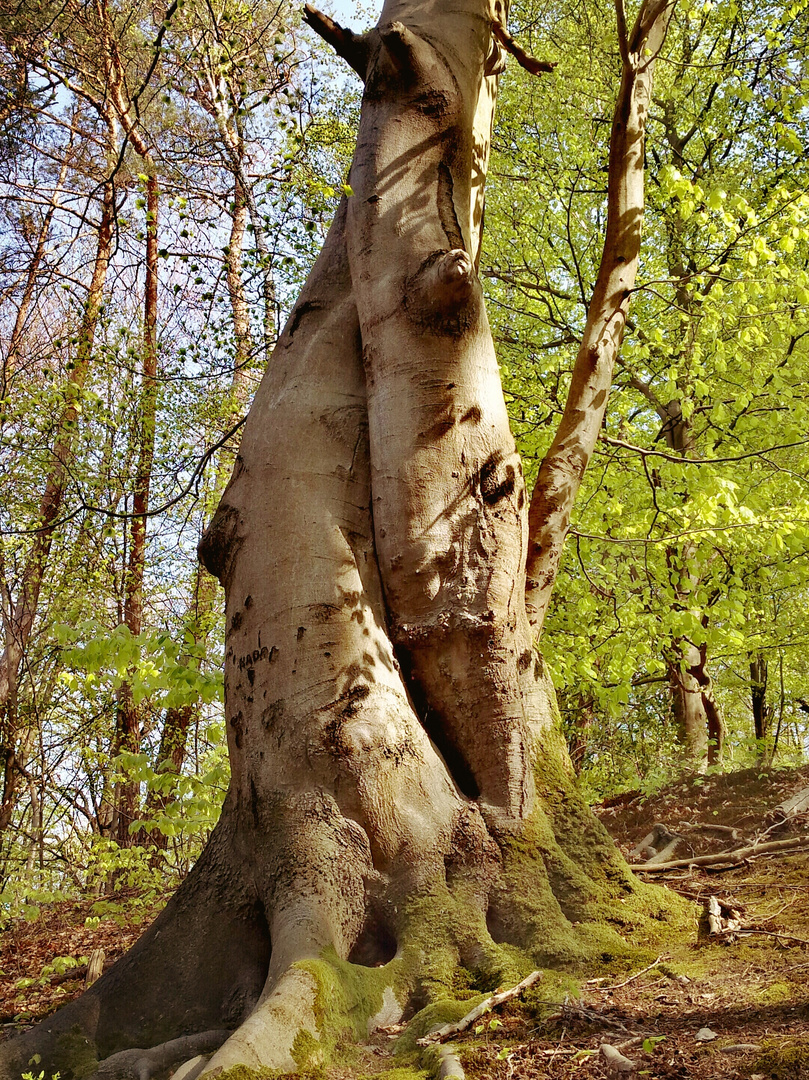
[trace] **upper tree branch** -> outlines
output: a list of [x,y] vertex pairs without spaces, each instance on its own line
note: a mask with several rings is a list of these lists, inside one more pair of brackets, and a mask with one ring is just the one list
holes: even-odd
[[338,55],[344,59],[360,77],[364,81],[366,76],[369,53],[367,36],[357,35],[351,30],[340,25],[330,17],[307,2],[304,8],[304,21],[333,48]]
[[555,62],[538,60],[526,52],[509,32],[504,22],[496,18],[492,23],[492,29],[493,35],[500,45],[517,60],[520,65],[531,74],[536,75],[553,71],[556,66]]
[[540,468],[529,511],[529,546],[527,564],[526,604],[530,620],[537,631],[541,629],[560,561],[574,500],[598,439],[612,381],[614,365],[623,336],[639,258],[644,198],[644,138],[652,87],[654,61],[663,44],[676,0],[644,0],[631,33],[627,34],[622,0],[615,0],[623,73],[613,119],[610,144],[606,234],[603,253],[562,419],[551,446]]

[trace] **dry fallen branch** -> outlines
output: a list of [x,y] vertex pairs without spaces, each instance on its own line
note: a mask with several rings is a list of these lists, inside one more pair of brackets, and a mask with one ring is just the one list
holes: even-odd
[[669,958],[665,955],[661,955],[655,961],[620,983],[611,986],[594,988],[600,993],[609,992],[625,987],[640,977],[647,972],[653,969]]
[[460,1020],[454,1023],[446,1024],[416,1041],[418,1045],[425,1046],[443,1042],[468,1028],[485,1013],[505,1002],[521,995],[523,991],[527,989],[541,979],[542,973],[536,970],[511,989],[490,996],[475,1007]]
[[738,829],[734,827],[711,823],[693,822],[684,821],[680,823],[680,827],[700,831],[721,833],[729,835],[732,841],[736,841],[741,837]]
[[627,1034],[631,1034],[629,1029],[623,1022],[610,1017],[596,1009],[566,999],[562,1005],[560,1011],[545,1018],[545,1022],[566,1022],[574,1019],[581,1020]]
[[777,931],[770,931],[760,928],[744,928],[736,933],[741,937],[756,934],[775,938],[778,944],[785,943],[789,943],[801,946],[809,946],[809,939],[800,938]]
[[654,873],[674,869],[704,866],[710,867],[725,864],[735,865],[749,858],[761,855],[793,850],[809,844],[809,836],[804,835],[792,839],[762,843],[755,843],[740,848],[730,849],[716,854],[676,860],[657,864],[631,864],[629,868],[635,872]]
[[712,896],[707,899],[705,906],[709,929],[709,933],[716,936],[732,934],[742,929],[741,914],[738,909],[720,901],[716,897]]
[[599,1053],[603,1059],[606,1066],[611,1072],[619,1074],[626,1074],[634,1071],[637,1067],[636,1063],[622,1054],[617,1048],[606,1043],[602,1043],[599,1049]]
[[809,786],[803,788],[771,810],[764,819],[764,823],[771,828],[783,824],[792,818],[805,813],[809,810]]

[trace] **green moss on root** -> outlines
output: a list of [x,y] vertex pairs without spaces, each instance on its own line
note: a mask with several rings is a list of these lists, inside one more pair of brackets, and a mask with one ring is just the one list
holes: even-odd
[[785,1045],[780,1042],[768,1041],[762,1044],[761,1053],[756,1062],[753,1072],[763,1073],[770,1080],[803,1080],[809,1073],[809,1039],[800,1039]]
[[238,1064],[233,1066],[225,1071],[218,1074],[216,1080],[281,1080],[286,1075],[276,1070],[254,1070],[242,1064]]
[[429,1080],[430,1074],[427,1070],[410,1066],[393,1066],[395,1067],[371,1074],[364,1073],[357,1076],[355,1080]]
[[[368,1021],[381,1010],[386,988],[390,987],[400,1003],[406,1001],[406,996],[402,996],[403,970],[402,960],[398,958],[379,968],[362,967],[339,958],[333,949],[328,949],[320,959],[300,962],[297,966],[311,974],[317,986],[314,1009],[321,1040],[313,1040],[323,1063],[346,1051],[356,1042],[366,1040]],[[298,1061],[293,1047],[293,1057]]]
[[58,1072],[61,1077],[72,1080],[81,1080],[92,1075],[98,1069],[97,1049],[94,1042],[76,1024],[70,1031],[59,1036],[51,1067],[54,1073]]
[[[653,958],[652,950],[681,934],[693,921],[693,907],[687,901],[661,888],[635,879],[602,824],[592,813],[577,786],[576,779],[565,766],[566,757],[559,732],[549,730],[542,758],[536,769],[538,807],[517,834],[500,838],[504,864],[503,878],[493,893],[490,923],[495,938],[515,941],[531,955],[540,966],[593,972],[604,965],[628,967]],[[636,940],[625,940],[624,935],[636,935]]]

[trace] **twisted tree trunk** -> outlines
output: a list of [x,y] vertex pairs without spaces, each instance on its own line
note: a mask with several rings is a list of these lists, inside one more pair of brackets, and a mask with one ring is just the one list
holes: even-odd
[[[605,956],[638,955],[621,935],[673,917],[679,902],[636,882],[577,792],[547,674],[532,644],[524,602],[528,510],[522,471],[509,430],[475,265],[488,138],[499,58],[486,1],[387,0],[378,28],[360,39],[307,11],[367,82],[351,184],[354,195],[344,203],[281,338],[250,412],[233,475],[201,547],[201,557],[225,588],[227,628],[225,683],[231,783],[220,822],[198,864],[152,928],[120,963],[79,1000],[0,1052],[0,1063],[27,1061],[34,1051],[66,1078],[118,1069],[117,1052],[225,1029],[231,1032],[200,1075],[272,1069],[287,1071],[318,1063],[349,1036],[364,1038],[376,1026],[412,1016],[404,1042],[470,1011],[452,990],[459,964],[472,972],[480,990],[518,980],[537,965],[575,966]],[[169,1050],[135,1056],[142,1075]]]

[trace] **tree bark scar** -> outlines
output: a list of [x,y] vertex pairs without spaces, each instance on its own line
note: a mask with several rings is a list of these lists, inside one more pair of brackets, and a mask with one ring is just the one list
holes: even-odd
[[445,162],[441,162],[438,167],[437,208],[441,225],[447,237],[450,248],[465,250],[466,246],[456,212],[453,196],[453,181],[451,171]]

